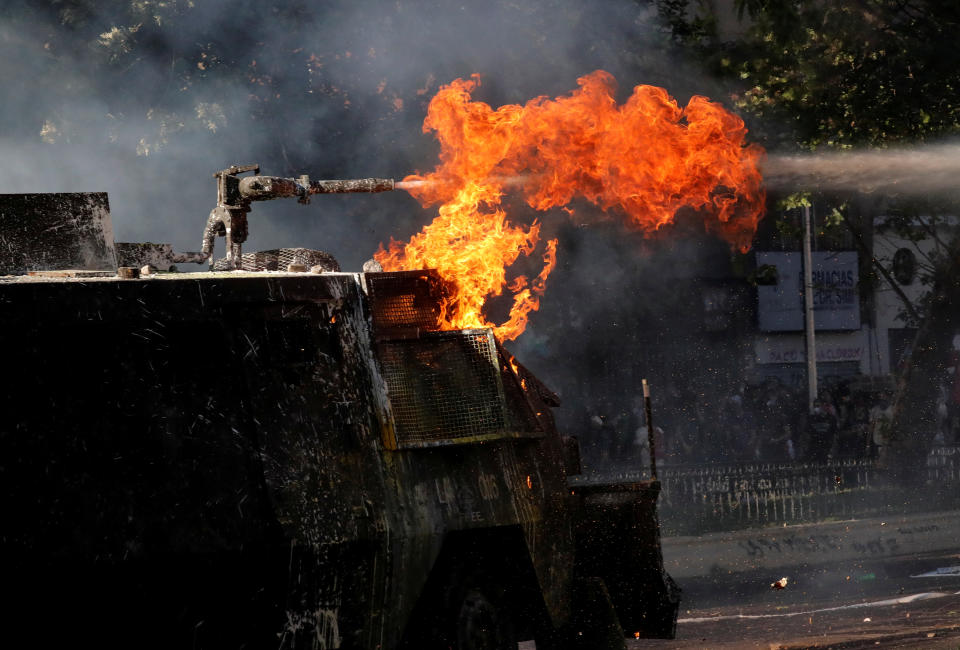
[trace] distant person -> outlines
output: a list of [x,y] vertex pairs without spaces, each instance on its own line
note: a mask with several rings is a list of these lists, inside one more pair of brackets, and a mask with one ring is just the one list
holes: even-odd
[[596,441],[598,454],[596,459],[600,467],[607,469],[621,460],[619,456],[621,447],[620,436],[614,421],[603,413],[594,413],[590,419],[592,435]]
[[590,435],[591,461],[599,465],[606,463],[608,454],[608,446],[609,442],[606,437],[605,422],[606,417],[594,412],[589,418],[590,428]]
[[830,391],[826,389],[819,391],[816,402],[819,402],[823,411],[832,417],[836,426],[839,427],[841,422],[841,418]]
[[758,436],[756,419],[751,409],[743,409],[741,421],[736,434],[736,438],[734,443],[736,460],[744,462],[757,460],[758,451]]
[[719,453],[719,460],[726,462],[738,460],[745,445],[742,425],[743,419],[742,399],[738,394],[729,397],[724,401],[717,422],[722,443]]
[[791,462],[797,460],[799,455],[800,441],[799,428],[793,423],[788,422],[784,426],[784,442],[787,459]]
[[[654,457],[658,466],[661,466],[672,463],[669,455],[666,450],[664,442],[664,430],[660,427],[654,424]],[[649,465],[650,453],[648,427],[644,424],[637,428],[635,432],[634,445],[638,451],[640,457],[644,458],[645,463]]]
[[949,395],[947,402],[947,418],[948,422],[947,427],[949,435],[945,436],[945,444],[956,444],[960,443],[960,351],[957,346],[960,345],[960,334],[954,338],[954,346],[951,352],[951,366],[949,370],[951,375],[951,385]]
[[761,442],[761,460],[765,462],[774,462],[779,463],[794,459],[796,454],[796,445],[793,424],[781,418],[775,429],[770,430]]
[[634,449],[634,427],[631,422],[631,413],[621,412],[607,421],[610,429],[611,445],[611,458],[612,464],[621,465],[634,465],[638,460],[637,450]]
[[666,440],[671,446],[671,456],[674,461],[680,463],[686,463],[693,462],[697,458],[698,448],[698,430],[696,421],[691,418],[680,419],[678,426],[673,430],[672,435]]
[[702,394],[693,407],[696,417],[697,439],[697,445],[694,451],[694,462],[716,462],[720,456],[721,442],[721,433],[717,430],[718,420],[718,413],[715,405],[704,399]]
[[602,445],[601,432],[602,420],[596,413],[583,408],[582,415],[582,435],[578,436],[582,466],[596,472],[602,461]]
[[862,457],[866,450],[866,425],[867,411],[861,400],[854,400],[847,384],[840,384],[837,389],[838,419],[837,444],[837,456],[841,458],[849,458]]
[[852,457],[861,458],[868,457],[870,453],[871,439],[870,441],[869,410],[866,402],[863,397],[858,397],[854,402],[851,417],[851,435],[848,441],[850,454]]
[[878,457],[881,448],[889,443],[890,430],[893,416],[893,408],[890,393],[882,393],[877,401],[870,410],[869,415],[871,439],[871,457]]
[[791,452],[795,455],[796,451],[795,430],[795,409],[793,405],[795,399],[789,390],[774,379],[765,383],[765,400],[761,404],[759,428],[759,460],[766,462],[783,462],[792,459]]
[[808,447],[805,460],[809,462],[824,462],[828,460],[836,437],[837,428],[835,416],[827,410],[823,402],[819,399],[814,401],[813,409],[807,420],[808,436]]

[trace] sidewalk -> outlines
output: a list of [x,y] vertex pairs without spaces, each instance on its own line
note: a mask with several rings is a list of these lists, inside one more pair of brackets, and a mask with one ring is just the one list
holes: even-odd
[[694,537],[662,537],[665,568],[682,585],[684,579],[740,573],[761,570],[776,570],[785,566],[816,566],[826,564],[844,564],[853,566],[878,559],[907,556],[918,556],[960,547],[960,510],[883,518],[874,518],[749,529],[729,532],[709,533]]

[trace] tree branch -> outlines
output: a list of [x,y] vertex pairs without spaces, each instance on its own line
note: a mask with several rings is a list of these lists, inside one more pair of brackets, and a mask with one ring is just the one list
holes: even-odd
[[939,246],[945,250],[950,247],[940,239],[936,232],[936,230],[931,223],[925,222],[922,216],[917,218],[921,225],[927,233]]
[[862,233],[853,225],[850,219],[845,217],[842,221],[851,233],[855,243],[862,253],[870,258],[873,265],[880,273],[888,283],[901,300],[910,317],[919,323],[921,319],[919,314],[900,286],[891,275],[889,271],[885,268],[867,247],[863,239]]

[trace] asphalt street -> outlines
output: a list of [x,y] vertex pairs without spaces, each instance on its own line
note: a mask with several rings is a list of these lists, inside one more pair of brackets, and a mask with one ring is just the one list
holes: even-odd
[[[675,640],[633,640],[628,645],[629,649],[756,648],[941,648],[960,649],[960,548],[953,552],[879,559],[872,562],[850,562],[812,567],[797,566],[737,574],[715,575],[681,581],[684,596]],[[786,577],[786,587],[779,589],[772,586]]]

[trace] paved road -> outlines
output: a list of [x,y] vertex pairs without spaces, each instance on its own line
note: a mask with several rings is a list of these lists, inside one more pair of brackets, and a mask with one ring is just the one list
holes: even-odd
[[743,618],[730,611],[711,612],[708,620],[692,617],[681,622],[678,627],[678,639],[671,641],[634,641],[627,646],[632,650],[646,649],[743,648],[783,649],[792,648],[908,648],[955,649],[960,647],[960,593],[932,592],[918,596],[900,597],[897,602],[884,601],[861,604],[854,608],[827,610],[790,609],[777,612],[771,611],[761,614],[746,614],[758,618]]
[[[672,641],[637,640],[629,643],[630,650],[648,649],[737,648],[940,648],[960,649],[960,573],[920,578],[914,576],[947,567],[960,567],[959,551],[921,556],[888,558],[854,566],[844,562],[833,566],[798,567],[693,579],[682,582],[686,598],[681,610],[677,639]],[[789,578],[784,590],[772,590],[769,584],[782,577]]]

